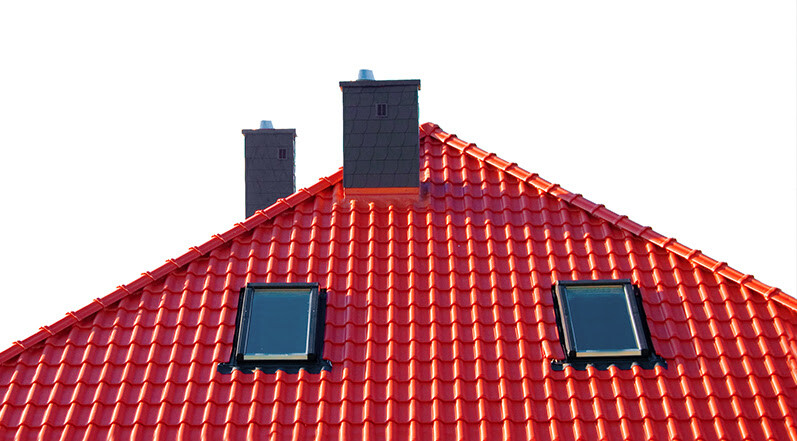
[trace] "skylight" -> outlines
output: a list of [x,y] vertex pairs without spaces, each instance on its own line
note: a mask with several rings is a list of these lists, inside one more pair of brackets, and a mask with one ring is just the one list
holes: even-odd
[[321,359],[323,346],[325,302],[326,298],[325,292],[320,292],[317,284],[300,283],[249,284],[241,291],[232,355],[229,363],[221,363],[218,369],[222,372],[230,372],[232,368],[247,370],[256,368],[270,372],[278,370],[294,371],[303,368],[311,371],[329,368],[329,363]]
[[616,280],[558,281],[552,288],[561,341],[566,357],[565,362],[589,362],[634,360],[643,361],[661,361],[653,351],[641,301],[636,288],[628,279]]
[[314,321],[316,297],[312,288],[296,289],[262,288],[252,290],[246,297],[243,311],[244,319],[240,329],[238,351],[244,360],[305,360],[314,355]]

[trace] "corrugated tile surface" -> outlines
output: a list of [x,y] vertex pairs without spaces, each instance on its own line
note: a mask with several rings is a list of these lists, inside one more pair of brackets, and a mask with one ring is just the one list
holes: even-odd
[[[421,176],[427,198],[411,207],[341,200],[341,172],[272,206],[174,260],[0,353],[0,439],[266,439],[270,440],[373,439],[473,440],[484,439],[638,440],[797,439],[797,310],[791,297],[506,162],[425,123],[421,133]],[[552,371],[550,360],[562,357],[549,287],[555,279],[631,278],[640,285],[656,351],[668,361],[668,369]],[[239,290],[246,282],[319,282],[328,292],[324,357],[333,363],[331,372],[219,375],[215,364],[229,359]]]

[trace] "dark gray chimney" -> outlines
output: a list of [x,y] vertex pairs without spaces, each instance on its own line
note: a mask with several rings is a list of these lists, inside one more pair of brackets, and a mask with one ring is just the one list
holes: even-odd
[[274,129],[270,121],[262,121],[260,130],[242,130],[245,137],[245,157],[246,215],[247,219],[258,210],[268,207],[280,198],[286,197],[295,192],[295,141],[296,133],[295,129]]
[[404,80],[374,81],[371,71],[362,70],[357,81],[344,81],[339,83],[343,93],[343,126],[344,176],[343,183],[346,194],[365,194],[418,193],[419,177],[418,91],[420,87],[420,80]]

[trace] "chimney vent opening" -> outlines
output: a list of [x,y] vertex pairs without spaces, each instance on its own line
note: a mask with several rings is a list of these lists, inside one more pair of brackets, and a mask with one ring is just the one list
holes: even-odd
[[386,118],[387,116],[387,104],[385,103],[377,103],[376,106],[376,116],[380,118]]
[[280,148],[279,151],[278,156],[279,154],[279,159],[282,160],[287,159],[287,149],[283,148]]

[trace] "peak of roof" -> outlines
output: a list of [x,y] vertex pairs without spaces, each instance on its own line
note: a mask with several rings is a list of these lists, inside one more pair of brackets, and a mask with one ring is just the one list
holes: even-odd
[[615,213],[601,204],[596,204],[585,198],[580,194],[575,194],[563,188],[558,184],[549,182],[535,173],[526,171],[515,163],[510,163],[495,155],[479,148],[474,144],[461,140],[454,134],[445,133],[438,125],[431,123],[423,123],[421,129],[425,135],[434,137],[446,144],[497,168],[533,186],[542,191],[558,198],[639,237],[643,238],[658,246],[685,258],[692,263],[707,269],[762,295],[766,298],[777,302],[797,311],[797,299],[786,294],[778,288],[766,284],[756,279],[751,275],[743,273],[731,267],[725,262],[718,261],[704,254],[699,250],[688,247],[680,243],[673,237],[667,237],[655,231],[650,226],[643,226],[631,220],[626,216]]
[[[500,170],[548,194],[566,202],[623,230],[646,240],[655,245],[686,259],[691,263],[709,270],[771,300],[797,311],[797,300],[778,289],[763,283],[751,276],[729,267],[725,262],[720,262],[707,256],[700,251],[683,245],[675,239],[658,233],[648,226],[643,226],[622,215],[613,212],[601,204],[595,204],[579,194],[574,194],[564,188],[497,156],[442,130],[438,125],[428,122],[420,125],[420,136],[433,138],[450,147]],[[23,351],[68,328],[126,297],[161,279],[241,235],[248,232],[343,180],[342,168],[331,175],[321,178],[316,184],[299,190],[286,198],[280,199],[270,206],[257,212],[242,222],[237,223],[230,229],[220,234],[214,234],[211,239],[200,245],[190,247],[186,253],[165,263],[156,269],[142,273],[141,277],[125,285],[120,285],[116,290],[101,298],[97,298],[82,308],[66,313],[64,318],[48,326],[43,326],[34,334],[23,340],[14,342],[10,347],[0,353],[0,363],[8,361]]]

